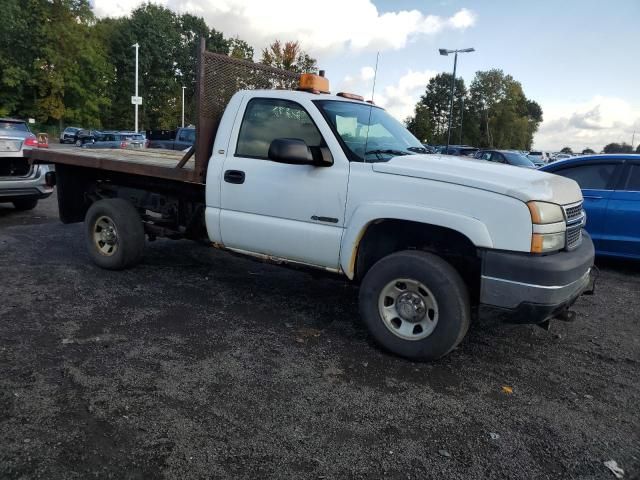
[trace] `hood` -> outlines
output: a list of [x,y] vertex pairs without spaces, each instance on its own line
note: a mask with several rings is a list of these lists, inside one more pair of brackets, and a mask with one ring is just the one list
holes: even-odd
[[406,176],[456,184],[489,191],[519,199],[524,202],[533,200],[550,202],[564,205],[577,202],[582,200],[581,190],[575,181],[560,176],[547,173],[534,169],[524,168],[469,158],[444,155],[409,155],[395,157],[387,162],[372,163],[373,170],[380,173]]

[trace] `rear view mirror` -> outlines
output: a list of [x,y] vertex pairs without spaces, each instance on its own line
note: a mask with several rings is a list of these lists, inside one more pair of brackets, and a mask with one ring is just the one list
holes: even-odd
[[273,140],[270,145],[268,152],[268,158],[273,161],[281,163],[305,165],[314,165],[315,163],[311,152],[309,148],[303,140],[291,138],[279,138]]

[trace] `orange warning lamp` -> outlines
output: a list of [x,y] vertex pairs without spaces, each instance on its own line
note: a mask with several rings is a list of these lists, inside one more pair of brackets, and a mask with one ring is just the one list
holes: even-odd
[[330,88],[328,79],[324,77],[324,70],[320,70],[319,75],[308,73],[301,74],[299,80],[299,86],[298,90],[307,91],[314,93],[323,93],[327,94],[330,93]]

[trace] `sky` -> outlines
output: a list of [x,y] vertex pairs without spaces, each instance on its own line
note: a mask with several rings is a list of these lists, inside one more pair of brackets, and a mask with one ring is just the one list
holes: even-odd
[[[640,140],[640,0],[434,0],[325,0],[319,3],[296,0],[151,0],[180,13],[188,12],[203,16],[209,25],[230,37],[237,36],[248,41],[256,50],[256,60],[262,48],[276,39],[300,41],[304,50],[315,57],[331,82],[332,91],[347,91],[371,98],[377,53],[379,57],[374,100],[401,121],[408,117],[430,78],[438,73],[452,71],[453,58],[438,55],[438,48],[452,49],[474,47],[476,52],[459,55],[457,73],[469,85],[476,71],[499,68],[521,82],[526,96],[542,105],[544,120],[534,138],[534,148],[554,152],[567,145],[577,152],[588,147],[598,151],[609,142],[631,142],[635,130],[635,146]],[[98,17],[126,15],[144,0],[92,0],[94,11]]]

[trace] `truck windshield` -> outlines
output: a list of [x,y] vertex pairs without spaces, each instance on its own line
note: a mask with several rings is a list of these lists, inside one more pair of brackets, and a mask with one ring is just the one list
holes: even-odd
[[378,162],[387,161],[396,155],[410,155],[427,152],[423,145],[399,122],[381,108],[362,103],[328,100],[319,100],[314,102],[318,107],[334,131],[339,136],[349,158],[354,161]]

